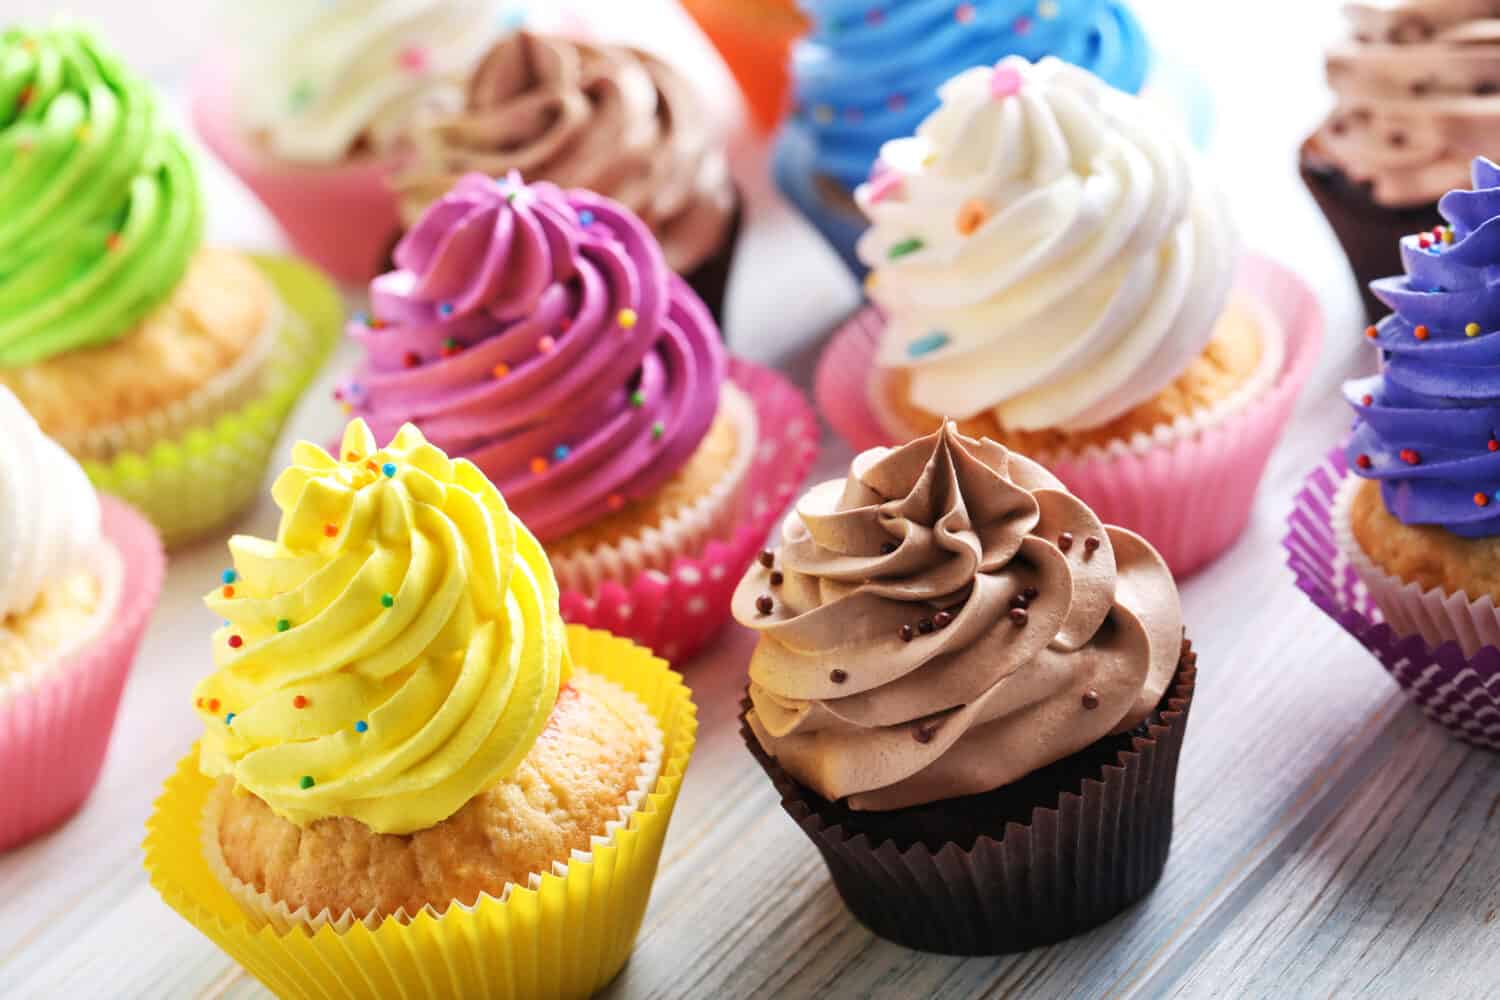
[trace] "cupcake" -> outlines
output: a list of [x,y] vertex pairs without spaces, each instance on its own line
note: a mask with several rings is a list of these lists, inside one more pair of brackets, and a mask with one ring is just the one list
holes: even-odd
[[[710,313],[682,279],[672,273],[648,227],[624,206],[591,192],[470,173],[423,213],[395,250],[396,269],[371,284],[371,314],[353,320],[349,333],[366,357],[336,391],[349,410],[385,437],[410,420],[441,449],[474,462],[504,492],[512,508],[544,544],[562,588],[597,600],[611,584],[631,589],[644,575],[668,573],[752,524],[761,538],[733,545],[735,563],[716,571],[723,590],[710,596],[720,623],[727,617],[728,589],[800,482],[785,483],[786,472],[770,476],[788,492],[772,501],[746,502],[764,484],[752,482],[762,440],[787,446],[779,462],[799,476],[806,473],[816,429],[809,416],[762,424],[762,415],[776,421],[796,394],[778,378],[729,361]],[[671,638],[678,657],[696,631],[649,631],[644,616],[624,631],[652,645]],[[717,617],[701,607],[695,618],[705,628]]]
[[1169,68],[1154,56],[1138,21],[1125,5],[1115,0],[1069,3],[1041,0],[1033,6],[1000,0],[954,3],[949,0],[912,0],[899,4],[862,0],[800,0],[813,25],[810,34],[792,49],[793,105],[777,139],[773,167],[779,187],[835,249],[856,277],[867,271],[854,246],[866,223],[853,194],[871,172],[884,143],[910,134],[939,104],[939,87],[955,73],[1014,54],[1036,61],[1052,55],[1087,69],[1128,94],[1141,92],[1150,76],[1171,76],[1168,81],[1152,83],[1162,102],[1184,107],[1196,135],[1206,134],[1208,114],[1202,88],[1186,70]]
[[290,976],[298,993],[488,995],[495,979],[532,984],[526,995],[583,995],[605,984],[623,963],[643,913],[666,826],[693,741],[693,705],[679,679],[642,649],[600,633],[565,629],[558,610],[558,589],[541,548],[474,464],[451,459],[408,425],[384,448],[358,420],[345,431],[338,458],[303,442],[271,491],[283,514],[275,540],[238,536],[229,541],[233,564],[206,602],[226,623],[213,636],[214,670],[193,692],[205,734],[157,807],[146,862],[168,900],[201,926],[213,914],[217,940],[279,993]]
[[0,813],[0,851],[56,826],[82,805],[96,782],[109,739],[122,689],[162,580],[163,562],[159,540],[146,522],[123,504],[97,496],[75,459],[43,432],[12,393],[0,386],[0,433],[7,445],[6,461],[0,463],[0,787],[5,789],[6,806]]
[[757,632],[743,730],[748,745],[781,793],[783,806],[817,846],[846,905],[875,933],[912,948],[958,954],[1006,953],[1061,940],[1104,922],[1148,893],[1161,875],[1170,845],[1176,767],[1197,673],[1171,572],[1149,544],[1129,531],[1106,525],[1044,468],[992,441],[967,437],[951,424],[895,449],[876,449],[857,455],[846,478],[817,485],[799,501],[776,549],[750,568],[733,597],[735,618]]
[[[140,505],[173,543],[204,532],[244,505],[254,487],[210,491],[223,483],[218,476],[197,477],[192,459],[209,455],[235,476],[254,463],[256,441],[271,437],[337,331],[325,321],[334,296],[294,266],[282,264],[279,277],[238,252],[201,245],[203,211],[196,173],[179,138],[166,127],[153,93],[98,40],[63,22],[44,29],[11,28],[0,39],[0,173],[7,177],[0,196],[0,385],[10,389],[50,436],[85,463],[94,481]],[[321,329],[309,329],[309,311],[324,313]]]
[[1466,184],[1469,158],[1493,148],[1500,135],[1500,20],[1495,20],[1495,5],[1477,0],[1388,0],[1344,4],[1351,34],[1327,53],[1327,76],[1335,97],[1335,108],[1300,148],[1300,174],[1337,235],[1353,268],[1371,323],[1386,310],[1368,286],[1371,281],[1399,270],[1398,239],[1430,228],[1440,195]]
[[758,129],[769,132],[781,117],[788,99],[789,86],[788,67],[791,45],[806,29],[805,21],[798,11],[796,0],[683,0],[683,4],[721,53],[748,102],[753,120]]
[[284,229],[295,248],[343,283],[362,283],[382,270],[399,231],[397,202],[389,186],[393,142],[406,122],[422,109],[456,106],[463,78],[507,21],[487,0],[336,0],[311,4],[291,0],[247,7],[230,25],[235,51],[205,63],[193,93],[192,116],[201,139],[259,198]]
[[[874,339],[874,360],[854,369],[884,441],[900,441],[934,430],[951,416],[965,433],[1038,456],[1102,515],[1148,536],[1178,572],[1191,571],[1227,546],[1244,522],[1264,461],[1290,405],[1281,393],[1292,358],[1304,369],[1313,352],[1291,338],[1281,315],[1252,291],[1235,289],[1238,243],[1224,197],[1184,138],[1147,103],[1109,87],[1096,76],[1053,58],[1034,64],[1012,56],[994,67],[967,70],[941,88],[941,106],[909,137],[883,147],[880,172],[855,195],[872,224],[857,244],[860,257],[873,269],[866,286],[875,307],[857,319],[855,338]],[[1236,440],[1217,460],[1235,465],[1233,496],[1202,502],[1204,489],[1222,490],[1226,479],[1201,477],[1196,455],[1162,468],[1175,452],[1223,432]],[[1213,526],[1200,525],[1188,510],[1224,510]],[[1181,541],[1158,531],[1206,530]],[[1178,472],[1201,483],[1180,485],[1162,478]],[[1268,400],[1282,409],[1262,420]]]
[[738,199],[731,181],[723,142],[691,82],[660,58],[628,47],[599,45],[522,31],[508,35],[491,49],[468,78],[462,108],[421,117],[406,133],[402,164],[394,176],[404,226],[412,225],[466,173],[477,172],[498,178],[518,169],[533,181],[548,181],[566,188],[587,188],[619,201],[645,222],[660,244],[670,268],[683,276],[717,318],[721,313],[739,219]]

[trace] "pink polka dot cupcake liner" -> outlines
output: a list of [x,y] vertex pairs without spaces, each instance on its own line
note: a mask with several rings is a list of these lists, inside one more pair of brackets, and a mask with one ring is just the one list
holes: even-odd
[[561,611],[567,622],[608,631],[646,646],[674,664],[681,664],[699,651],[729,619],[730,599],[741,576],[762,548],[779,518],[790,506],[816,459],[820,431],[815,413],[802,393],[779,373],[735,357],[730,364],[730,381],[753,404],[756,429],[753,453],[733,495],[721,507],[731,516],[714,518],[713,528],[673,538],[653,537],[650,551],[632,553],[615,546],[593,559],[602,569],[592,584],[562,578]]
[[90,643],[53,668],[8,694],[0,693],[0,852],[55,828],[78,811],[95,787],[111,736],[119,701],[145,628],[159,596],[166,562],[159,536],[145,518],[120,500],[101,494],[104,536],[118,553],[121,567],[120,594],[113,618]]
[[[1241,406],[1104,449],[1032,456],[1046,465],[1106,522],[1123,526],[1149,539],[1179,577],[1197,571],[1227,550],[1245,530],[1263,472],[1320,352],[1324,321],[1315,295],[1298,277],[1268,258],[1252,255],[1241,263],[1235,291],[1278,321],[1285,339],[1280,368],[1266,379],[1265,387]],[[873,402],[872,388],[878,378],[875,362],[885,319],[877,308],[867,305],[835,332],[819,363],[815,387],[818,408],[834,428],[855,450],[899,443]]]
[[1474,602],[1463,593],[1451,594],[1407,584],[1379,570],[1358,547],[1349,524],[1350,487],[1359,481],[1349,476],[1343,449],[1337,449],[1309,475],[1294,503],[1283,547],[1299,588],[1320,608],[1372,653],[1408,698],[1430,719],[1461,740],[1493,750],[1500,750],[1500,614],[1488,595]]

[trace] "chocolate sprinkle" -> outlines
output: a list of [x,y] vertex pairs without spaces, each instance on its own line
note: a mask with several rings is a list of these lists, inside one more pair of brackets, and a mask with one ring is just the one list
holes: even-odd
[[1035,600],[1039,595],[1039,589],[1033,586],[1028,586],[1022,591],[1022,595],[1028,603]]
[[782,572],[778,570],[773,570],[769,576],[769,582],[772,587],[779,586],[784,582],[784,576]]
[[889,541],[882,544],[881,549],[881,554],[888,555],[895,552],[899,546],[896,542]]
[[913,728],[913,738],[919,743],[925,744],[930,742],[935,734],[935,730],[930,727],[919,725]]
[[940,630],[948,626],[953,620],[953,614],[947,610],[936,613],[933,618],[933,624],[936,629]]
[[933,619],[925,618],[919,621],[917,625],[918,631],[924,635],[932,633],[935,629],[935,625]]
[[846,671],[842,669],[833,669],[830,673],[830,680],[836,684],[842,684],[847,681],[848,675]]
[[911,624],[905,624],[900,627],[899,634],[903,642],[909,642],[913,640],[915,636],[915,630]]
[[1100,539],[1094,536],[1090,536],[1085,539],[1084,547],[1086,554],[1092,555],[1100,546]]
[[1099,707],[1100,699],[1096,690],[1092,689],[1087,689],[1083,695],[1081,700],[1083,707],[1087,710],[1093,710]]
[[1031,602],[1023,592],[1012,597],[1008,605],[1014,609],[1024,609],[1028,607]]
[[1074,539],[1073,535],[1069,532],[1062,532],[1058,539],[1058,546],[1064,553],[1071,549]]
[[1012,622],[1018,627],[1025,626],[1029,619],[1028,612],[1022,608],[1015,608],[1010,610],[1009,615]]
[[774,605],[772,597],[766,593],[756,598],[756,608],[759,613],[766,616],[772,612]]
[[769,568],[773,566],[774,562],[774,554],[769,550],[762,550],[759,555],[759,561],[763,567]]

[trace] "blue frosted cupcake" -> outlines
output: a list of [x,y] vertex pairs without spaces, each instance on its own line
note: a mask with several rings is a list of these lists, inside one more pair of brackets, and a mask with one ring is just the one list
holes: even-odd
[[1050,55],[1087,68],[1115,87],[1134,94],[1158,86],[1172,92],[1197,136],[1207,132],[1208,106],[1199,86],[1180,70],[1160,67],[1136,17],[1117,0],[800,0],[813,25],[810,34],[793,49],[793,107],[776,141],[774,168],[778,185],[828,240],[857,277],[867,271],[854,254],[854,242],[867,226],[851,194],[866,179],[884,142],[909,135],[938,106],[937,88],[960,71],[1019,54],[1034,62]]

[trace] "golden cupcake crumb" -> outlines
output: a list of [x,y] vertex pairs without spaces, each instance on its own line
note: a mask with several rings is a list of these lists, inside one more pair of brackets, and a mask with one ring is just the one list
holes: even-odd
[[23,613],[0,617],[0,685],[18,676],[31,673],[57,660],[60,654],[75,648],[97,627],[102,602],[106,599],[104,578],[93,569],[83,569],[59,578],[42,591],[31,608]]
[[1427,589],[1438,588],[1450,594],[1462,591],[1473,601],[1488,593],[1496,603],[1500,603],[1500,538],[1465,539],[1435,525],[1406,525],[1387,510],[1376,481],[1367,479],[1358,487],[1351,509],[1351,528],[1360,548],[1384,572]]

